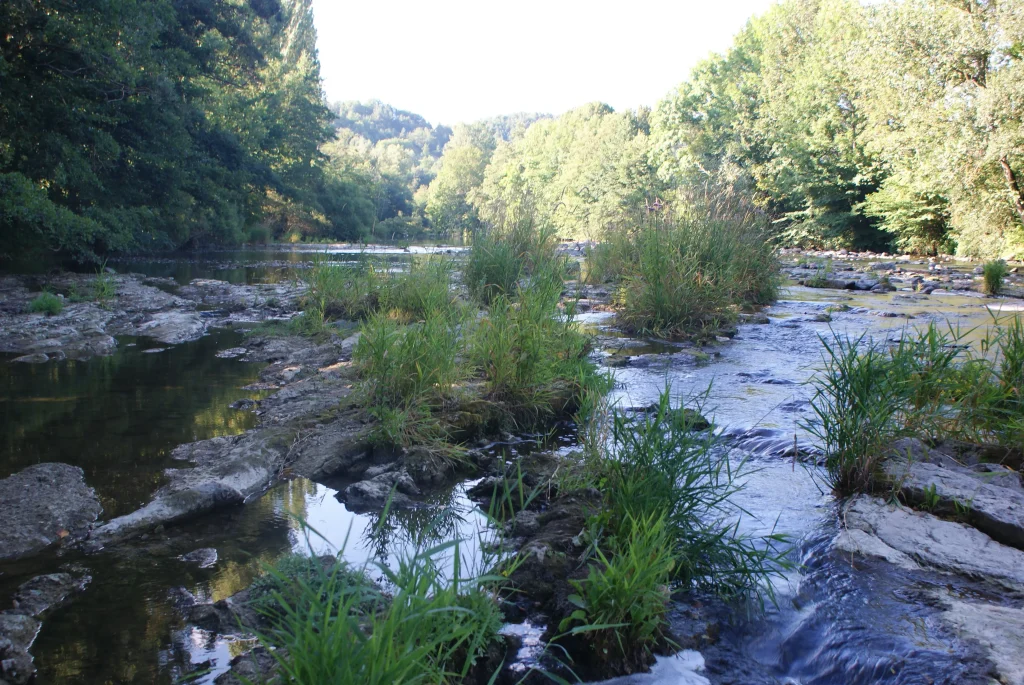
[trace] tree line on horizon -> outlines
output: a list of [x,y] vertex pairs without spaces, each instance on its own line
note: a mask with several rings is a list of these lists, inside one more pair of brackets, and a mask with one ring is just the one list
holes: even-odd
[[779,243],[798,246],[888,249],[987,257],[1024,255],[1024,140],[1020,123],[1024,101],[1024,5],[994,0],[784,0],[748,22],[725,53],[710,56],[653,108],[619,112],[597,102],[557,116],[518,114],[448,128],[377,101],[327,104],[321,86],[310,0],[9,0],[0,7],[0,259],[51,252],[88,261],[113,252],[167,250],[270,240],[368,240],[469,234],[523,219],[567,239],[601,239],[635,225],[638,214],[655,207],[684,208],[695,195],[712,196],[768,218]]
[[471,231],[503,221],[513,207],[531,205],[534,219],[566,238],[602,240],[609,232],[636,225],[637,211],[653,206],[689,204],[694,195],[713,196],[767,217],[781,245],[956,253],[974,257],[1024,256],[1024,128],[1024,3],[994,0],[889,0],[864,5],[856,0],[784,0],[747,24],[724,54],[712,55],[652,109],[617,113],[599,102],[535,123],[518,138],[494,146],[474,139],[472,127],[456,129],[442,156],[426,205],[429,217],[442,229]]

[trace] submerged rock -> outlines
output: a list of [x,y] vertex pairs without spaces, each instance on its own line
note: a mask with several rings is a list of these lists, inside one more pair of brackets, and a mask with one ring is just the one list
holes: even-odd
[[944,520],[925,512],[916,512],[897,505],[891,505],[879,498],[857,494],[844,506],[842,518],[847,528],[836,537],[835,548],[848,553],[879,557],[904,568],[930,568],[1000,585],[1016,592],[1024,592],[1024,552],[997,542],[981,531],[960,523]]
[[92,524],[100,514],[102,509],[93,489],[85,485],[83,469],[61,463],[45,463],[32,466],[0,481],[0,560],[13,560],[40,552],[52,545],[80,540],[89,534]]
[[218,560],[218,551],[214,548],[201,548],[177,557],[181,561],[191,564],[194,564],[203,569],[211,568],[215,566]]
[[148,320],[137,326],[138,334],[152,338],[163,344],[178,344],[195,340],[203,336],[206,331],[206,323],[198,312],[193,311],[171,310],[152,314]]

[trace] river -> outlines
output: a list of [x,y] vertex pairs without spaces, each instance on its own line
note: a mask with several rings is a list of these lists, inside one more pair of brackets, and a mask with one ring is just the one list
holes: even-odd
[[[660,660],[653,673],[615,681],[643,683],[788,683],[810,685],[861,683],[960,683],[976,675],[978,650],[941,625],[925,590],[936,587],[967,597],[990,592],[982,585],[947,575],[902,571],[880,562],[848,563],[830,545],[838,530],[837,503],[821,486],[815,467],[793,460],[793,446],[806,455],[816,448],[800,423],[809,416],[810,378],[821,361],[821,336],[867,334],[876,339],[898,339],[906,327],[936,321],[979,330],[990,324],[992,301],[970,294],[882,294],[813,289],[790,285],[776,304],[764,309],[768,324],[742,324],[736,337],[700,351],[658,341],[634,340],[615,332],[611,314],[585,313],[580,319],[598,338],[597,359],[614,370],[617,383],[611,398],[621,406],[647,406],[667,385],[682,400],[706,393],[705,412],[728,439],[734,460],[747,468],[746,486],[736,499],[745,532],[783,532],[793,540],[796,569],[776,585],[778,603],[761,614],[728,621],[717,647]],[[330,485],[297,478],[274,487],[257,500],[96,554],[46,555],[0,567],[0,602],[27,577],[68,565],[87,569],[93,580],[79,597],[47,618],[33,648],[40,684],[103,683],[174,683],[190,673],[204,672],[197,682],[211,682],[249,642],[211,634],[186,622],[178,608],[185,596],[214,602],[245,588],[266,564],[289,552],[309,549],[298,521],[303,519],[324,536],[312,544],[319,549],[344,547],[346,557],[356,561],[393,554],[439,510],[453,513],[447,531],[473,538],[485,524],[464,493],[471,482],[434,494],[431,509],[396,512],[384,526],[372,515],[351,513]],[[143,337],[122,337],[113,356],[35,365],[0,362],[0,478],[37,462],[60,461],[81,467],[101,498],[105,519],[137,509],[160,486],[174,446],[211,437],[241,433],[258,423],[254,412],[229,406],[241,399],[260,399],[267,391],[244,389],[257,380],[262,365],[216,355],[241,344],[242,332],[214,329],[212,333],[192,342],[162,347]],[[110,264],[116,269],[172,278],[182,286],[194,278],[214,278],[236,283],[273,282],[290,277],[291,266],[311,257],[313,251],[271,249]],[[381,250],[396,265],[410,259],[409,251]],[[505,453],[534,446],[528,442],[490,446]],[[361,259],[358,250],[333,252],[339,262]],[[571,450],[572,436],[562,436],[552,447]],[[215,555],[182,558],[198,549],[216,549]],[[685,620],[684,605],[673,608],[673,620]],[[1014,310],[1018,301],[998,300],[1005,309]]]

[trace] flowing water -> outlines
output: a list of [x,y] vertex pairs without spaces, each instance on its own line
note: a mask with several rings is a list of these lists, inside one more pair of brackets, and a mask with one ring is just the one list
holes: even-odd
[[[705,411],[725,435],[737,461],[746,462],[746,486],[735,502],[747,513],[740,522],[746,532],[778,531],[792,537],[797,568],[777,584],[778,606],[755,618],[727,623],[718,647],[659,661],[652,673],[613,681],[619,683],[784,683],[960,683],[971,677],[977,655],[940,626],[927,592],[935,589],[968,595],[985,591],[968,582],[859,561],[856,568],[832,552],[829,544],[838,529],[836,502],[819,487],[814,469],[794,462],[794,447],[805,456],[816,448],[800,424],[808,415],[812,390],[806,383],[822,359],[820,337],[838,334],[898,339],[906,327],[938,319],[981,331],[992,321],[983,299],[967,295],[876,295],[790,287],[777,304],[766,309],[770,324],[740,326],[736,339],[698,350],[656,341],[632,340],[614,332],[609,314],[585,314],[582,321],[599,336],[599,353],[618,379],[612,398],[619,406],[649,406],[667,385],[682,399],[703,397]],[[298,479],[279,484],[256,502],[170,529],[158,539],[143,539],[90,556],[43,557],[0,567],[0,602],[26,578],[70,564],[87,569],[94,580],[82,595],[47,618],[32,651],[39,669],[38,683],[172,683],[191,671],[204,670],[210,682],[247,643],[210,634],[186,622],[177,607],[190,596],[205,601],[223,599],[248,586],[264,565],[292,551],[342,549],[351,561],[393,556],[422,529],[473,537],[485,524],[465,495],[469,482],[436,494],[426,509],[391,513],[388,520],[349,511],[329,485]],[[147,339],[120,339],[116,355],[83,362],[62,361],[38,366],[0,362],[0,478],[42,460],[81,465],[110,517],[137,508],[159,487],[174,446],[203,438],[239,433],[255,425],[255,414],[229,408],[235,400],[259,395],[242,388],[257,379],[261,365],[216,357],[216,351],[239,345],[238,334],[221,330],[195,342],[159,351]],[[290,266],[313,258],[310,250],[270,250],[126,263],[117,268],[176,278],[178,284],[199,277],[252,283],[287,278]],[[507,630],[524,636],[524,659],[539,651],[537,626],[511,626]],[[367,253],[354,250],[334,253],[332,259],[354,262]],[[407,251],[378,251],[397,264],[410,259]],[[311,541],[302,536],[301,519],[323,535]],[[216,549],[191,562],[180,558],[198,549]],[[822,315],[836,305],[848,305],[827,323]],[[509,453],[529,444],[494,446]],[[671,615],[681,621],[686,608],[680,604]]]

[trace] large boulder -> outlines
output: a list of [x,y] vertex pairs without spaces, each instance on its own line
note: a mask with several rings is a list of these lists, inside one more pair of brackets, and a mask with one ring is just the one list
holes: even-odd
[[94,491],[85,484],[83,469],[61,463],[44,463],[32,466],[0,481],[0,561],[22,558],[42,551],[52,545],[72,542],[86,537],[102,509]]
[[999,542],[1024,550],[1024,489],[1019,472],[1005,466],[983,461],[983,447],[955,444],[931,447],[916,439],[902,439],[893,445],[893,456],[886,461],[881,475],[883,485],[893,484],[907,503],[946,517],[954,517],[969,523]]

